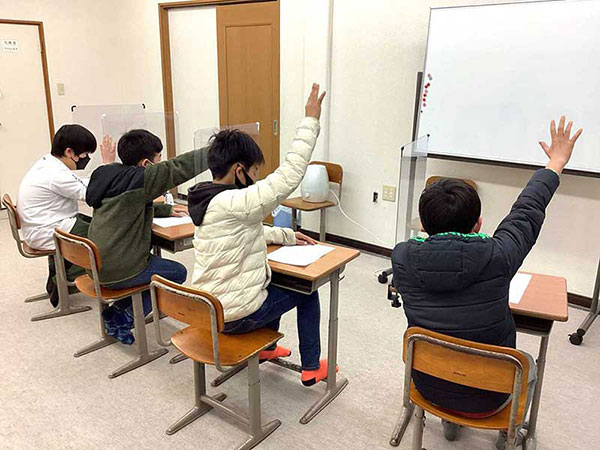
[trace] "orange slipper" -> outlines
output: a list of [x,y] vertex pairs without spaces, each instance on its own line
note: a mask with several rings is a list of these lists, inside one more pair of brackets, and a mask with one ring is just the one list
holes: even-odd
[[289,357],[292,351],[284,347],[278,345],[274,350],[264,350],[259,353],[259,362],[263,363],[262,362],[278,358],[285,357]]
[[[324,359],[320,361],[320,366],[318,369],[309,371],[302,369],[301,380],[304,386],[311,386],[327,378],[328,366],[328,360]],[[336,364],[336,372],[339,372],[339,368]]]

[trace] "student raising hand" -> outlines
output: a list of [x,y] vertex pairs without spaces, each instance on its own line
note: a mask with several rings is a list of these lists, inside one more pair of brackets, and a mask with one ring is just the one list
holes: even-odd
[[305,107],[306,117],[313,117],[318,120],[320,119],[322,102],[326,94],[325,90],[319,97],[319,84],[313,83],[311,92]]
[[104,164],[110,164],[116,161],[116,146],[113,142],[111,136],[107,135],[104,135],[101,145],[100,145],[102,160]]
[[550,126],[551,140],[552,139],[550,147],[545,141],[539,143],[550,160],[546,168],[554,171],[559,174],[561,173],[571,157],[575,143],[582,133],[584,129],[579,129],[572,138],[570,136],[573,124],[570,120],[565,130],[565,123],[566,119],[564,115],[560,118],[558,130],[553,119]]

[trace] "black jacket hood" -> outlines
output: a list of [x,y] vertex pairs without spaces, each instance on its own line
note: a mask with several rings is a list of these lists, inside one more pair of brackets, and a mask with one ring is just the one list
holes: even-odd
[[127,166],[120,163],[114,163],[107,165],[101,166],[92,173],[86,194],[86,203],[93,208],[99,208],[102,204],[102,199],[115,197],[128,191],[144,187],[144,167],[136,166]]
[[397,260],[405,260],[408,274],[412,274],[424,291],[435,292],[448,292],[459,291],[469,287],[480,279],[480,275],[484,272],[493,255],[493,247],[491,239],[483,234],[442,233],[425,239],[417,238],[410,241],[404,246],[399,247],[394,251],[404,253],[404,255],[395,254]]
[[239,188],[235,185],[215,184],[216,183],[206,181],[208,182],[201,182],[188,189],[188,210],[193,222],[196,226],[200,226],[202,223],[206,212],[211,201],[215,196],[224,191]]

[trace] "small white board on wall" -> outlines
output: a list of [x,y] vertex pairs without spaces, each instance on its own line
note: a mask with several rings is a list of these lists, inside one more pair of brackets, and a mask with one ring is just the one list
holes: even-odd
[[567,168],[595,175],[600,174],[600,66],[600,0],[552,0],[493,5],[439,8],[431,9],[427,51],[420,108],[418,136],[430,134],[429,153],[433,155],[539,166],[547,164],[547,157],[537,142],[550,142],[549,123],[564,114],[585,130]]

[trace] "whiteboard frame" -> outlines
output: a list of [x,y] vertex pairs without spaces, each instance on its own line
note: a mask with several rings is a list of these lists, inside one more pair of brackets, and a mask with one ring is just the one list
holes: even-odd
[[[422,70],[423,76],[423,81],[420,87],[420,94],[417,100],[416,119],[415,117],[417,135],[419,134],[420,122],[422,111],[420,104],[425,84],[426,75],[426,68],[429,49],[429,42],[432,14],[432,10],[444,10],[464,8],[474,8],[490,6],[496,6],[520,4],[531,4],[563,2],[579,2],[588,0],[543,0],[539,1],[533,0],[527,1],[511,1],[500,3],[491,3],[471,5],[460,5],[448,6],[430,7],[427,35],[427,40]],[[479,164],[496,166],[529,170],[537,170],[545,166],[539,165],[480,158],[470,157],[464,157],[452,155],[446,155],[433,152],[428,154],[429,158],[460,162],[465,162]],[[574,169],[564,169],[562,174],[581,176],[593,178],[600,178],[600,172],[578,170]]]

